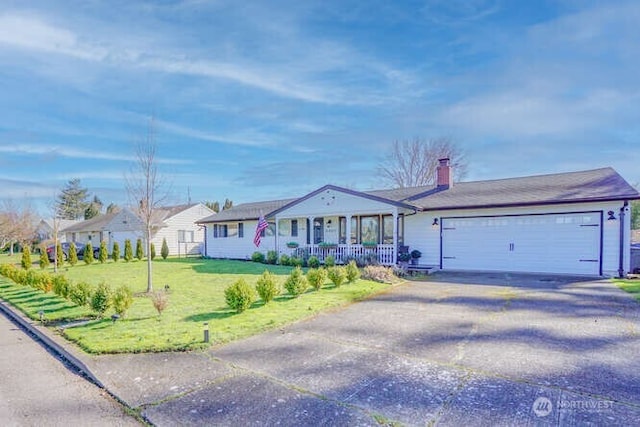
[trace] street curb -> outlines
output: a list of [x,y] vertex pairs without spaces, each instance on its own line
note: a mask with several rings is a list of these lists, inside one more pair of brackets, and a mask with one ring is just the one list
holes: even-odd
[[4,301],[0,301],[0,311],[10,320],[22,329],[33,338],[38,341],[48,350],[68,364],[80,374],[100,388],[106,390],[106,388],[85,364],[40,330],[27,318],[16,312]]

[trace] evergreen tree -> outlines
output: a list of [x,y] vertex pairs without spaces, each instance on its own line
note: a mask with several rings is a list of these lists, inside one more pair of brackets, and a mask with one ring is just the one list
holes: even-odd
[[31,252],[29,247],[25,245],[23,248],[22,252],[21,263],[22,268],[26,270],[30,269],[32,265],[31,256]]
[[233,201],[227,198],[224,203],[223,210],[227,210],[232,208],[233,206]]
[[50,263],[46,249],[47,248],[43,246],[40,250],[40,261],[39,259],[40,268],[43,269],[47,268],[50,264]]
[[150,248],[150,255],[152,260],[154,260],[156,256],[156,252],[154,243],[151,243]]
[[114,242],[112,252],[112,258],[114,262],[118,262],[120,258],[120,251],[119,244],[116,240],[116,242]]
[[142,260],[144,256],[144,252],[142,244],[142,239],[138,238],[136,242],[136,257],[138,260]]
[[85,264],[89,265],[93,263],[94,259],[93,252],[93,248],[90,241],[85,245],[83,257]]
[[68,260],[69,264],[73,266],[77,264],[78,260],[77,253],[77,248],[75,244],[75,242],[71,242],[69,247]]
[[88,193],[87,188],[81,187],[80,180],[76,178],[69,181],[65,187],[57,197],[56,206],[56,210],[57,216],[63,219],[82,219],[89,204],[87,201]]
[[102,240],[100,244],[99,255],[99,261],[104,264],[107,261],[108,257],[108,251],[106,241]]
[[120,207],[113,203],[111,203],[107,206],[106,211],[107,214],[116,213],[120,211]]
[[57,263],[58,267],[59,267],[63,266],[64,262],[64,258],[65,258],[61,243],[59,241],[56,246],[56,251]]
[[126,239],[125,242],[124,255],[124,259],[126,262],[130,262],[133,258],[133,252],[131,243],[130,239]]
[[163,240],[161,250],[161,254],[162,258],[166,260],[169,255],[169,250],[167,242],[165,238],[163,238]]
[[217,213],[219,213],[220,209],[220,205],[218,201],[213,202],[211,201],[207,201],[206,203],[205,201],[205,206]]

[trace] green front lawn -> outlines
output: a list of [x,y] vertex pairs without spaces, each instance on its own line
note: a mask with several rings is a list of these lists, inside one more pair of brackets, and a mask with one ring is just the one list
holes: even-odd
[[[105,280],[113,289],[125,283],[136,293],[133,305],[125,318],[112,322],[110,310],[102,321],[94,319],[83,325],[65,328],[63,334],[90,353],[107,353],[185,350],[203,348],[213,344],[226,342],[292,323],[333,307],[342,306],[388,289],[389,285],[363,280],[337,288],[327,283],[319,292],[309,291],[295,300],[284,294],[266,306],[259,301],[246,311],[238,315],[226,306],[224,289],[241,277],[253,286],[264,269],[272,271],[283,284],[292,267],[268,266],[251,262],[195,259],[180,259],[156,260],[153,264],[154,286],[156,290],[164,289],[165,284],[169,285],[169,306],[159,317],[146,294],[146,262],[124,262],[88,265],[82,264],[60,270],[72,280],[88,282],[95,285]],[[44,311],[47,321],[81,319],[90,315],[89,309],[77,307],[52,294],[45,294],[0,278],[0,297],[18,307],[33,319],[37,319],[39,310]],[[207,321],[210,332],[210,344],[203,343],[203,326]]]
[[636,300],[640,301],[640,280],[626,280],[616,279],[614,281],[618,287],[634,296]]

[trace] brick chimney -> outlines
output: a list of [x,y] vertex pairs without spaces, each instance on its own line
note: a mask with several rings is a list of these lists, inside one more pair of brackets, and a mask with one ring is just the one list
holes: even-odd
[[449,158],[443,158],[439,160],[439,164],[436,170],[437,181],[437,185],[438,189],[445,189],[449,188],[453,186],[452,171]]

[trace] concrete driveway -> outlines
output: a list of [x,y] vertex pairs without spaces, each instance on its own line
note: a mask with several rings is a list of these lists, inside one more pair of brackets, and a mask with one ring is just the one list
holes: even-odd
[[634,425],[640,421],[640,304],[607,281],[521,275],[489,274],[438,274],[430,282],[415,282],[400,286],[378,297],[324,314],[310,320],[201,353],[103,356],[86,361],[109,389],[132,406],[142,408],[145,416],[156,425],[275,425],[368,425],[385,424],[424,425]]

